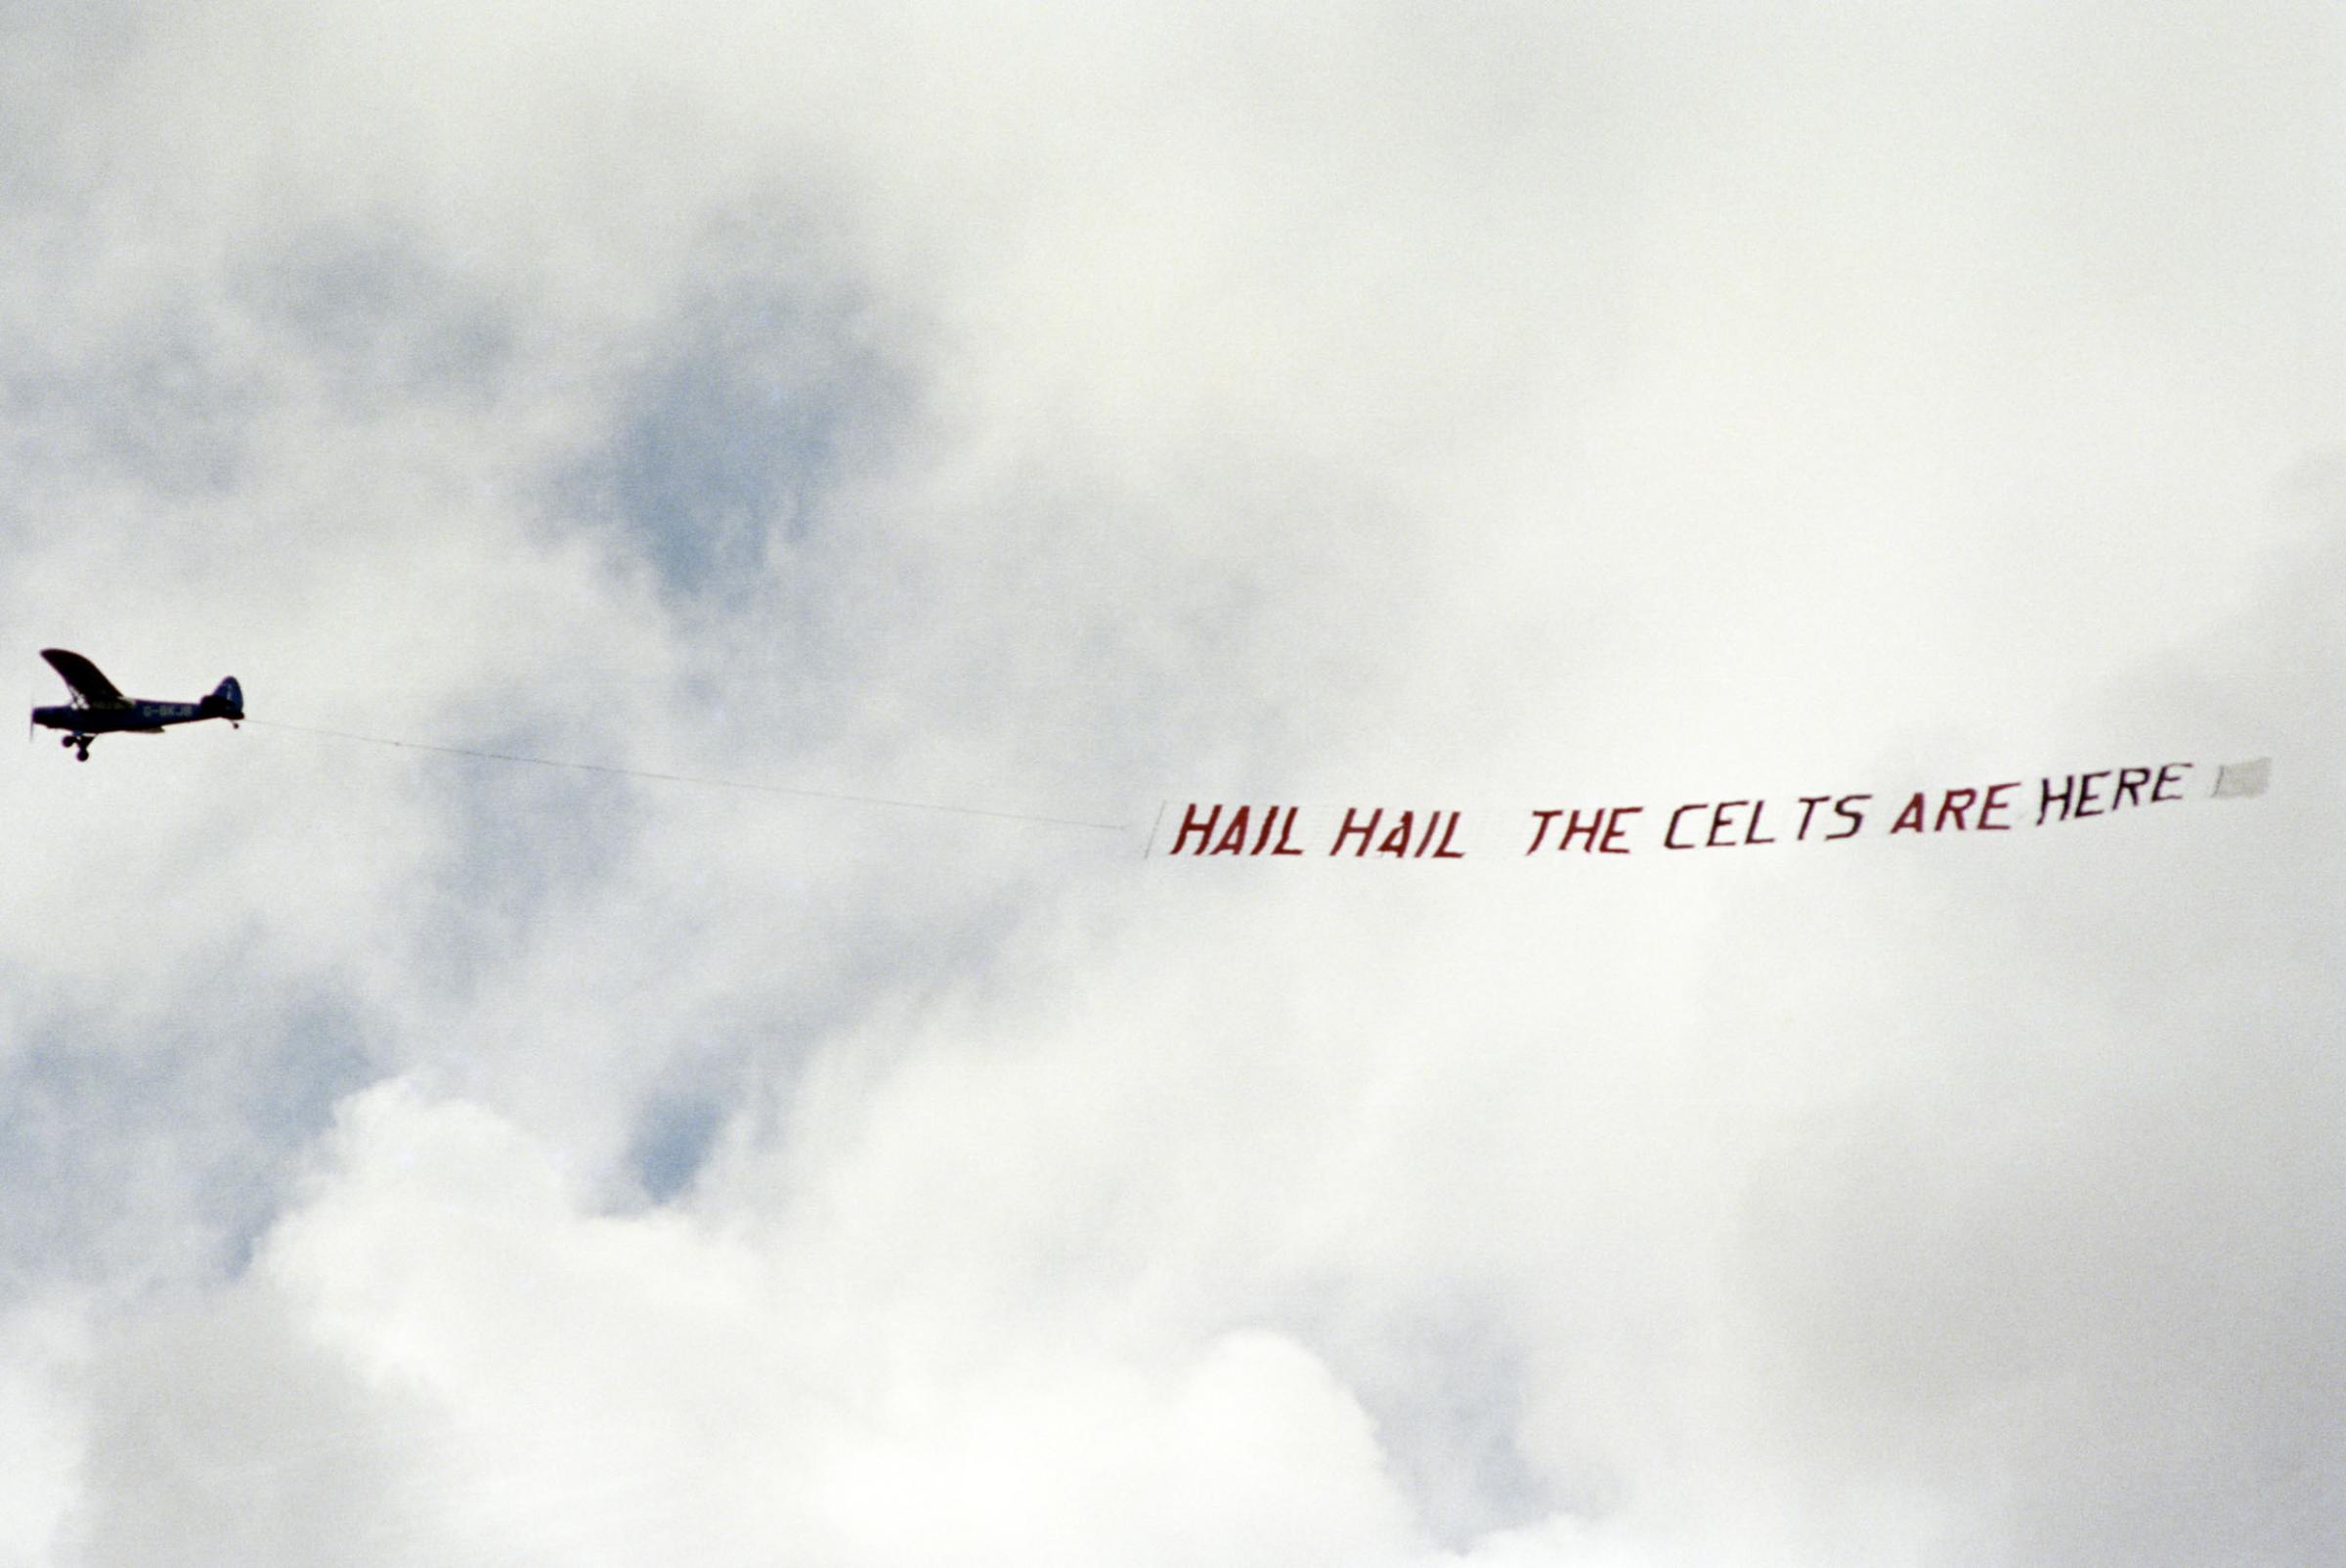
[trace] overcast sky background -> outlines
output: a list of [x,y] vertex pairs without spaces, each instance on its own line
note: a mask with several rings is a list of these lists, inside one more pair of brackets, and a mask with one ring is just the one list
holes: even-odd
[[[2313,1564],[2346,1557],[2346,1211],[2340,658],[2346,651],[2346,23],[2334,6],[1635,7],[890,5],[851,21],[821,7],[216,2],[0,10],[0,617],[28,703],[60,700],[39,647],[78,648],[136,695],[191,698],[235,673],[256,718],[459,746],[1126,824],[1121,834],[502,765],[251,725],[21,749],[0,777],[0,1563],[1859,1565]],[[1458,865],[1143,860],[1164,800],[1525,808],[1919,787],[2271,753],[2274,793],[1998,837],[1527,862],[1495,827]]]

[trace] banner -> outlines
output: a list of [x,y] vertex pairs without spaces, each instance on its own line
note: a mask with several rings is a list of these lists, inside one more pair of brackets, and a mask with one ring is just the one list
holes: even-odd
[[1475,856],[1623,855],[1839,843],[1862,837],[1929,836],[2031,830],[2176,805],[2194,798],[2248,798],[2262,795],[2270,783],[2271,758],[2216,766],[2212,784],[2194,782],[2194,762],[2128,766],[1879,797],[1869,792],[1683,801],[1664,806],[1565,804],[1515,812],[1479,812],[1471,823],[1463,809],[1355,806],[1319,807],[1275,804],[1182,803],[1178,818],[1166,802],[1145,853],[1151,858],[1330,858],[1455,861]]

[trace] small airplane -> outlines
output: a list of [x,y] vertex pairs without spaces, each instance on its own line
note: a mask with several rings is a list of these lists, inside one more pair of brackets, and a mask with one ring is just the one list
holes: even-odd
[[237,727],[244,717],[241,690],[234,676],[226,678],[208,695],[194,704],[127,698],[87,657],[65,649],[42,649],[42,656],[67,684],[73,699],[69,705],[34,708],[30,717],[32,724],[66,731],[60,745],[75,749],[78,760],[87,762],[91,741],[99,734],[117,732],[160,734],[165,726],[224,718]]

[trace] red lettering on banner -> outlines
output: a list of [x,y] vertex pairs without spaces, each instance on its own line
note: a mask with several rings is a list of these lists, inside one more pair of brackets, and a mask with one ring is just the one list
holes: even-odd
[[1195,804],[1185,805],[1184,817],[1174,847],[1169,852],[1174,855],[1181,854],[1191,833],[1195,832],[1198,836],[1199,844],[1197,852],[1202,855],[1211,840],[1212,831],[1221,813],[1222,807],[1216,804],[1202,823],[1195,819]]
[[1626,825],[1624,819],[1641,812],[1643,808],[1636,806],[1615,807],[1608,817],[1608,825],[1597,851],[1603,853],[1626,854],[1632,851],[1627,848],[1615,848],[1615,841],[1624,833]]
[[[2064,820],[2108,814],[2124,807],[2180,801],[2183,777],[2194,763],[2167,763],[2154,770],[2148,766],[2130,766],[2063,776],[2058,787],[2049,775],[2040,781],[2039,826],[2049,818]],[[2102,780],[2116,779],[2106,798],[2100,791]]]
[[1418,840],[1412,858],[1420,858],[1424,857],[1433,841],[1436,831],[1443,823],[1446,813],[1436,810],[1428,813],[1425,830]]
[[[2038,826],[2183,800],[2193,762],[2133,765],[2038,778]],[[1297,857],[1301,807],[1295,806],[1203,803],[1187,801],[1168,856]],[[1463,812],[1447,808],[1425,809],[1345,806],[1326,855],[1453,861],[1469,857],[1458,846]],[[1888,833],[2010,832],[2023,779],[1916,792],[1905,796]],[[1672,850],[1771,846],[1788,839],[1767,829],[1768,797],[1679,803],[1669,811],[1662,846]],[[1544,849],[1614,855],[1632,853],[1631,827],[1645,806],[1567,806],[1536,808],[1526,857]],[[1799,821],[1788,842],[1831,842],[1861,836],[1873,794],[1798,796]]]
[[1916,792],[1906,806],[1902,809],[1890,830],[1891,835],[1906,831],[1922,832],[1925,812],[1925,800],[1923,792]]
[[1224,833],[1209,853],[1216,855],[1243,853],[1250,807],[1242,806],[1237,809]]
[[1272,856],[1300,856],[1304,851],[1291,846],[1289,839],[1300,807],[1290,806],[1286,807],[1281,819],[1278,841],[1271,849]]
[[2079,817],[2087,817],[2106,813],[2104,808],[2087,809],[2088,805],[2094,802],[2094,780],[2108,778],[2110,769],[2085,773],[2078,781],[2077,801],[2074,814]]
[[1592,812],[1584,824],[1583,813],[1576,808],[1571,811],[1562,837],[1558,845],[1559,850],[1570,849],[1576,837],[1583,839],[1582,849],[1586,852],[1593,849],[1605,820],[1606,813],[1600,808]]
[[[1450,847],[1462,813],[1455,810],[1448,813],[1448,822],[1443,831],[1440,844],[1434,849],[1433,857],[1437,859],[1461,859],[1465,857],[1464,850],[1452,850]],[[1430,839],[1432,829],[1429,824],[1428,835]]]
[[1253,846],[1248,852],[1250,856],[1261,855],[1267,847],[1278,822],[1279,810],[1277,806],[1268,806]]
[[1827,835],[1826,842],[1853,837],[1861,830],[1864,819],[1863,811],[1850,810],[1850,803],[1871,801],[1871,793],[1858,793],[1844,796],[1835,801],[1834,807],[1836,814],[1847,820],[1849,825],[1846,831]]
[[1539,849],[1546,842],[1549,827],[1563,818],[1565,826],[1554,847],[1559,851],[1571,849],[1577,843],[1583,852],[1625,854],[1633,852],[1620,842],[1628,830],[1628,819],[1642,812],[1642,806],[1593,808],[1586,813],[1578,808],[1558,808],[1535,810],[1537,825],[1527,855]]
[[1380,854],[1389,854],[1397,858],[1407,857],[1412,825],[1412,813],[1407,809],[1400,813],[1395,825],[1377,846],[1376,852]]

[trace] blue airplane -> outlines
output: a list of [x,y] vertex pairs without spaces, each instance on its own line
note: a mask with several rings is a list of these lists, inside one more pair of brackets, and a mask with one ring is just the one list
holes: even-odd
[[87,762],[91,742],[98,734],[117,732],[160,734],[165,726],[222,718],[237,726],[244,717],[241,690],[234,676],[224,679],[211,693],[196,703],[178,703],[127,698],[88,658],[68,650],[42,649],[42,656],[67,684],[73,699],[70,705],[35,708],[30,715],[32,724],[66,731],[60,745],[75,749],[79,761]]

